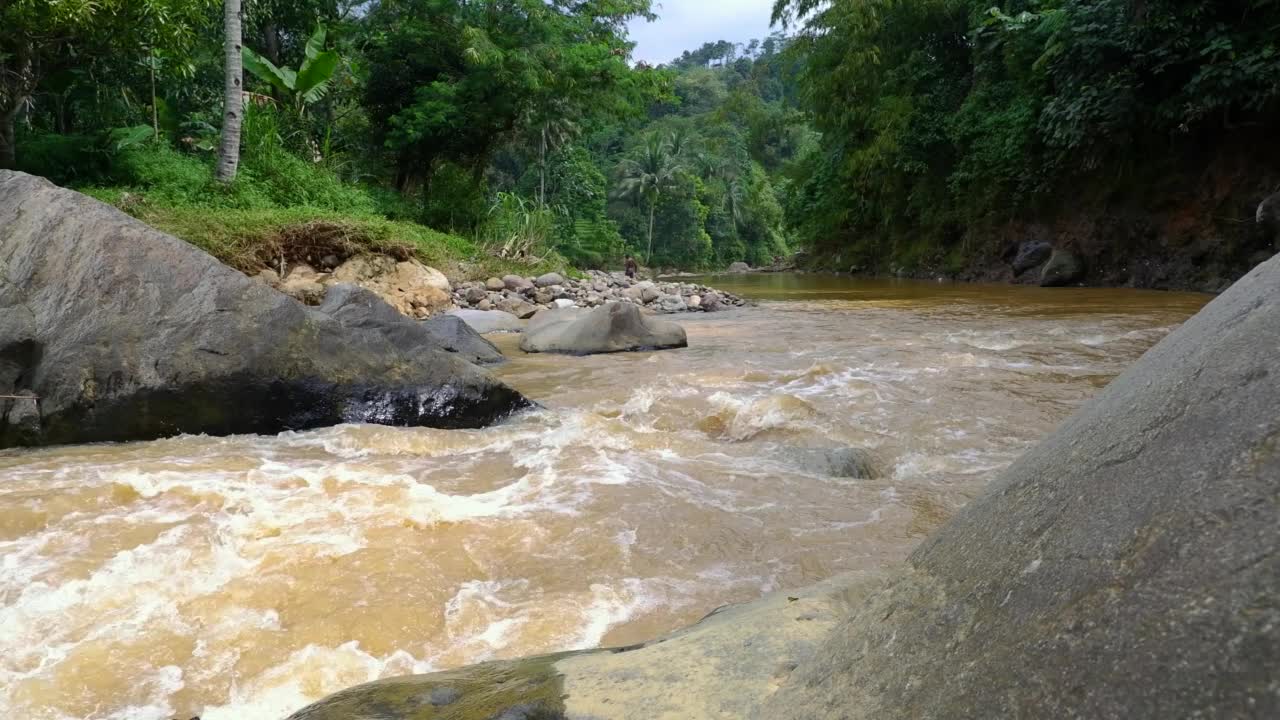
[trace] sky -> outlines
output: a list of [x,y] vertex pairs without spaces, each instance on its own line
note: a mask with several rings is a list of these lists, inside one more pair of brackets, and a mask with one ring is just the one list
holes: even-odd
[[762,39],[770,33],[770,19],[774,0],[655,0],[655,11],[660,17],[652,24],[638,19],[630,24],[630,38],[637,43],[634,58],[654,65],[667,62],[679,56],[683,51],[697,49],[707,42],[722,40],[742,43],[754,38]]

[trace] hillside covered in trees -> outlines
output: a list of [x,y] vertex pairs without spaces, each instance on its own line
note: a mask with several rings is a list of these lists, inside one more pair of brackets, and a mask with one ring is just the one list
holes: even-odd
[[217,0],[15,0],[0,7],[0,166],[20,168],[87,191],[228,258],[265,237],[316,217],[353,223],[376,236],[404,236],[515,262],[552,260],[585,268],[614,265],[628,252],[652,266],[711,270],[739,260],[759,266],[801,250],[811,267],[854,272],[1001,277],[1020,245],[1033,240],[1069,249],[1087,260],[1094,283],[1211,287],[1244,270],[1268,245],[1247,221],[1260,199],[1280,188],[1280,51],[1280,1],[1218,3],[1196,0],[911,0],[778,0],[774,35],[747,43],[711,42],[657,67],[633,62],[626,24],[661,10],[645,0],[244,0],[241,13],[244,111],[239,176],[228,183],[213,178],[224,118],[226,4]]
[[1187,0],[835,0],[778,0],[774,19],[800,34],[792,51],[805,62],[800,81],[804,102],[824,140],[793,169],[786,214],[800,244],[816,249],[827,267],[999,277],[1022,242],[1042,241],[1073,250],[1089,261],[1092,282],[1217,289],[1272,250],[1251,223],[1257,203],[1280,188],[1280,2]]

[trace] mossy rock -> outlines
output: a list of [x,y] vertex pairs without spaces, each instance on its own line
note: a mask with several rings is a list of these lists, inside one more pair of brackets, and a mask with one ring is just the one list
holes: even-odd
[[563,696],[563,677],[555,668],[555,662],[573,653],[564,653],[511,661],[490,662],[452,671],[382,680],[346,689],[295,713],[287,720],[351,720],[369,718],[404,720],[565,720]]

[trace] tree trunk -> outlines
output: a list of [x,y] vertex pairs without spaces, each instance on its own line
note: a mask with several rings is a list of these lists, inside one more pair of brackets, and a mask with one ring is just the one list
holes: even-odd
[[241,132],[244,109],[242,82],[242,19],[241,0],[224,0],[225,58],[224,118],[216,179],[227,184],[235,179],[239,163]]
[[540,173],[540,191],[539,202],[541,207],[545,208],[546,204],[546,160],[547,138],[547,129],[544,122],[541,131]]
[[646,264],[652,266],[652,257],[654,226],[657,199],[656,195],[650,202],[649,224],[648,233],[648,251],[646,257]]
[[16,113],[2,112],[0,116],[0,169],[16,169],[15,124]]
[[158,141],[160,136],[158,121],[157,92],[156,89],[156,56],[153,48],[149,48],[149,60],[151,99],[153,130],[153,140]]
[[0,81],[6,84],[0,92],[0,98],[4,98],[0,105],[0,169],[16,169],[16,138],[15,127],[18,117],[32,93],[37,83],[36,67],[32,60],[33,50],[29,44],[19,42],[13,54],[6,58],[0,58]]

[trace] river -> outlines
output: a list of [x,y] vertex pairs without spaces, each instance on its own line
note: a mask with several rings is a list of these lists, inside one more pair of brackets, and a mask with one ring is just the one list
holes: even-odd
[[[644,640],[694,621],[717,606],[900,560],[1015,458],[1208,300],[1205,295],[871,281],[805,275],[748,275],[701,280],[761,301],[755,308],[677,318],[689,330],[689,350],[599,357],[521,356],[513,336],[496,340],[513,360],[496,372],[545,408],[482,432],[351,426],[271,437],[184,437],[147,443],[81,446],[0,454],[0,717],[45,720],[84,718],[123,720],[273,720],[331,692],[378,677],[443,669],[487,659]],[[870,451],[878,471],[872,479],[834,477],[807,462],[802,449],[856,448]]]

